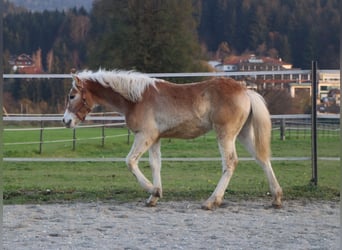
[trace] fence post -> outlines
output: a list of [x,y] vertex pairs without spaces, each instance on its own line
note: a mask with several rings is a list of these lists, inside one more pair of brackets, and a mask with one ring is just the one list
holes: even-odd
[[105,139],[105,124],[103,120],[102,129],[102,147],[104,147]]
[[129,129],[128,129],[127,142],[128,146],[130,143],[130,133],[131,133]]
[[73,128],[73,143],[72,150],[74,151],[76,147],[76,128]]
[[[3,101],[3,60],[1,59],[0,64],[0,72],[1,76],[0,81],[0,109],[1,107],[0,114],[0,174],[1,178],[0,183],[1,186],[0,191],[0,195],[1,199],[0,203],[1,209],[0,208],[2,215],[3,213],[3,202],[2,198],[3,196],[3,184],[4,178],[2,177],[3,175],[3,166],[4,168],[3,159],[3,109],[4,111]],[[1,58],[3,58],[3,36],[4,32],[3,31],[3,14],[4,1],[0,1],[0,14],[1,18],[0,23],[0,32],[1,36],[0,45],[0,52]],[[0,230],[0,235],[3,235],[3,216],[0,220],[1,225]],[[0,246],[4,245],[3,244],[3,237],[1,237],[0,240]]]
[[311,135],[312,151],[311,155],[312,163],[312,177],[311,181],[316,187],[317,185],[318,180],[317,163],[317,61],[312,61],[312,73],[311,71],[312,77],[312,94],[311,92],[312,98],[311,123],[312,131]]
[[285,135],[286,129],[286,122],[285,118],[282,118],[280,122],[280,138],[281,140],[285,140],[286,134]]
[[40,137],[39,150],[39,154],[43,153],[42,152],[43,138],[44,123],[41,119],[40,126]]

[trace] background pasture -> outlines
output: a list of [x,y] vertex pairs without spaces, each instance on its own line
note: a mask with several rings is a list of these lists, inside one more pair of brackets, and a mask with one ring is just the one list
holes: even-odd
[[[128,139],[128,130],[124,128],[105,127],[105,140],[102,146],[102,128],[81,128],[76,130],[76,149],[72,150],[72,143],[73,129],[44,129],[44,141],[61,141],[57,143],[44,142],[43,151],[39,153],[38,144],[14,144],[26,141],[38,141],[40,130],[11,131],[7,128],[17,128],[17,125],[8,126],[4,130],[4,155],[5,159],[4,176],[4,203],[28,203],[105,200],[131,201],[144,199],[148,196],[140,187],[127,169],[123,160],[126,156],[133,140],[133,135]],[[204,200],[213,191],[220,176],[221,169],[218,149],[214,133],[210,133],[197,139],[189,140],[165,139],[162,143],[162,157],[167,159],[163,161],[162,174],[164,193],[164,200]],[[339,200],[339,163],[336,159],[339,155],[339,131],[332,133],[320,132],[318,138],[318,168],[318,187],[310,185],[311,173],[311,160],[277,160],[273,161],[274,170],[283,189],[285,199],[318,199]],[[249,159],[250,155],[238,144],[238,154],[241,160],[228,188],[225,199],[255,199],[269,196],[267,181],[261,168],[253,161]],[[284,140],[280,140],[278,129],[273,131],[272,144],[273,158],[304,157],[310,158],[311,154],[310,135],[310,129],[297,133],[293,133]],[[147,161],[143,160],[139,165],[147,176],[151,176]],[[209,160],[171,161],[175,157],[186,158],[202,158],[209,157]],[[37,160],[20,162],[11,159],[27,157]],[[73,158],[75,162],[63,161],[54,161],[58,158]],[[95,158],[101,162],[88,161],[78,163],[77,160]],[[27,128],[32,127],[28,123]]]

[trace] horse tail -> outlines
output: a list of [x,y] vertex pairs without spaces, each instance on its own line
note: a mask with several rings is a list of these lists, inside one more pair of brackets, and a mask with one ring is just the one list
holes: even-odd
[[252,90],[247,90],[247,94],[249,97],[251,104],[251,108],[249,120],[250,124],[253,129],[254,139],[253,141],[257,159],[264,161],[269,160],[271,153],[270,144],[271,136],[271,132],[272,126],[269,112],[267,108],[266,103],[264,99],[261,95],[256,92]]

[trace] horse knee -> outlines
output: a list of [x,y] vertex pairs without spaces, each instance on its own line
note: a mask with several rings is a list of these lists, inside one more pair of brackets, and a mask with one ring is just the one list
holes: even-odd
[[132,172],[133,172],[136,165],[136,161],[134,159],[130,158],[127,157],[126,160],[126,165],[129,171]]
[[237,156],[236,158],[229,158],[229,161],[224,164],[222,168],[223,173],[226,172],[230,172],[232,174],[235,170],[237,166],[238,162]]

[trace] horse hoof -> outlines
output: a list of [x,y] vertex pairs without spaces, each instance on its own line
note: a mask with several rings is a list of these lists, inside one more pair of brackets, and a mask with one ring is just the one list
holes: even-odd
[[272,207],[275,209],[281,209],[282,208],[282,204],[280,203],[272,203]]
[[155,188],[152,193],[153,196],[155,197],[162,198],[162,190],[159,188]]
[[155,207],[157,203],[158,199],[158,197],[153,196],[152,194],[146,201],[145,203],[147,207]]
[[222,202],[222,198],[215,197],[217,198],[213,199],[210,198],[202,204],[201,208],[205,210],[214,210],[216,208],[220,207],[220,206]]
[[149,202],[144,203],[146,204],[146,207],[155,207],[156,205],[156,201],[155,203]]
[[206,210],[212,210],[213,209],[212,205],[206,204],[202,204],[201,209]]
[[204,210],[213,210],[218,207],[217,204],[216,204],[213,202],[206,202],[202,204],[201,208]]

